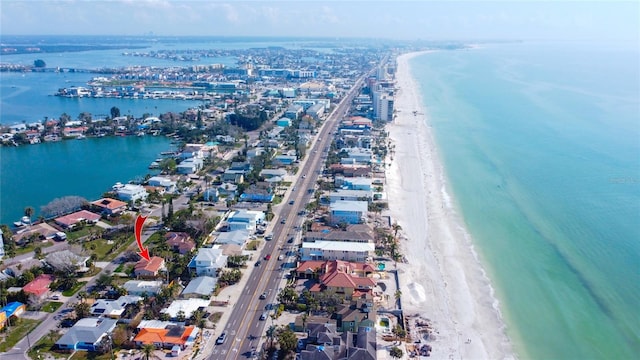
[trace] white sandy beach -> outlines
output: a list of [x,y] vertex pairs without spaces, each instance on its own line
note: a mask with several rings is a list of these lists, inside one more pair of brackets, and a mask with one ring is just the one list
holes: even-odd
[[408,60],[421,53],[412,53],[399,56],[396,78],[397,93],[395,103],[397,117],[388,127],[394,149],[392,165],[387,168],[387,190],[391,215],[402,228],[401,248],[407,259],[407,264],[398,264],[403,306],[405,315],[418,314],[432,322],[435,338],[427,342],[434,348],[430,357],[438,359],[502,359],[515,357],[489,281],[477,257],[470,239],[448,196],[443,170],[426,116],[427,112],[423,107],[421,96],[411,75]]

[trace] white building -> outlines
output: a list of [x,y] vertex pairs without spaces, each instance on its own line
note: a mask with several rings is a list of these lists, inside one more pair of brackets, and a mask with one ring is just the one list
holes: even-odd
[[195,271],[197,276],[209,276],[216,277],[219,270],[225,267],[227,263],[228,256],[223,255],[223,250],[218,247],[214,248],[202,248],[198,249],[198,253],[196,255],[191,261],[188,266],[191,270]]
[[123,201],[132,201],[143,200],[147,198],[148,194],[146,190],[143,186],[139,185],[129,184],[117,184],[113,187],[116,192],[119,199]]
[[233,214],[229,216],[227,220],[229,231],[240,230],[249,230],[250,232],[254,232],[258,224],[264,222],[265,216],[264,212],[258,211],[237,210]]
[[159,293],[162,287],[162,281],[149,281],[135,280],[131,280],[124,283],[123,287],[129,295],[137,295],[142,296],[144,293],[150,296]]
[[300,251],[301,257],[301,261],[316,260],[340,260],[358,262],[365,262],[369,258],[374,256],[375,252],[375,244],[371,242],[356,242],[334,241],[317,241],[313,242],[303,242]]
[[168,315],[172,319],[176,319],[181,311],[186,319],[190,318],[195,311],[202,308],[206,308],[209,304],[210,301],[205,299],[191,298],[192,299],[180,300],[175,300],[170,304],[168,308],[161,310],[160,312]]
[[153,176],[155,177],[151,177],[148,181],[148,184],[151,186],[164,187],[166,192],[171,192],[175,191],[177,183],[174,181],[166,177],[158,176]]

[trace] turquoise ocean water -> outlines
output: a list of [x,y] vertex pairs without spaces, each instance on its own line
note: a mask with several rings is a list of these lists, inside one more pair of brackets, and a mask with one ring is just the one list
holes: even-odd
[[490,273],[508,326],[508,332],[521,358],[546,359],[631,359],[640,355],[640,188],[640,58],[637,46],[562,44],[528,44],[491,45],[475,50],[431,53],[413,59],[410,64],[414,76],[418,82],[456,203]]

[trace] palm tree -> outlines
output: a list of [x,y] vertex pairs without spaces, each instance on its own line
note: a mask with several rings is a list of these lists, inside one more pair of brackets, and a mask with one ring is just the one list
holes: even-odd
[[29,225],[31,225],[31,218],[33,215],[35,211],[33,207],[29,206],[24,209],[24,213],[29,219]]
[[155,350],[155,346],[152,344],[145,344],[144,346],[143,344],[142,350],[145,356],[145,360],[149,360],[150,356],[153,352]]
[[402,228],[397,222],[392,225],[392,228],[394,232],[394,238],[397,238],[397,234],[399,230],[402,230]]

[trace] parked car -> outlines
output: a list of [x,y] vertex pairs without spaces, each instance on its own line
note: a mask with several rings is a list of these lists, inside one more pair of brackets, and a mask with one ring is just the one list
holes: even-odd
[[278,256],[278,260],[280,261],[284,260],[284,256],[282,254]]
[[265,239],[267,241],[271,241],[273,238],[273,234],[270,234],[266,236]]

